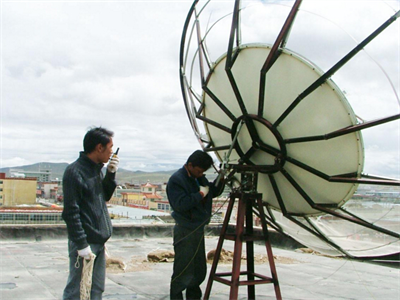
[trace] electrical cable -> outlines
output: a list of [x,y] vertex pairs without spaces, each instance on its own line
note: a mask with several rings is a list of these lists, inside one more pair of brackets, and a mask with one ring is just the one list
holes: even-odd
[[[208,224],[212,217],[213,216],[217,214],[227,202],[230,198],[229,196],[212,215],[204,221],[197,227],[192,231],[184,237],[173,244],[177,244],[187,238],[192,234],[193,234],[198,230],[207,224]],[[201,243],[204,238],[204,231],[203,234],[202,238],[200,238],[200,240],[196,250],[189,262],[181,272],[180,274],[179,274],[171,280],[171,284],[173,282],[183,274],[192,262],[197,254],[200,247]]]
[[200,239],[196,250],[194,254],[187,265],[185,267],[180,273],[181,274],[179,274],[171,280],[171,283],[175,281],[178,278],[185,272],[192,262],[196,256],[200,247],[201,244],[204,238],[204,232],[202,236]]
[[342,264],[335,270],[330,274],[329,275],[311,283],[298,285],[290,284],[289,285],[293,287],[297,287],[298,288],[308,286],[313,286],[323,281],[328,279],[334,275],[341,269],[350,261],[350,262],[360,281],[370,295],[371,297],[371,299],[376,299],[374,296],[365,284],[364,284],[362,279],[355,267],[351,258],[345,258],[343,264]]
[[369,289],[368,288],[368,287],[363,281],[359,274],[359,273],[356,269],[352,261],[350,261],[354,271],[355,271],[359,279],[363,286],[369,294],[371,297],[371,298],[375,300],[376,299]]

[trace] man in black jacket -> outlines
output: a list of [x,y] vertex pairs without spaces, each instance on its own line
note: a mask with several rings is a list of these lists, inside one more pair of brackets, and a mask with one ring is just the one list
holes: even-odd
[[168,182],[166,190],[169,202],[173,210],[172,215],[176,223],[174,227],[174,246],[175,256],[170,288],[170,298],[174,300],[177,299],[183,299],[183,291],[186,290],[186,299],[200,299],[202,294],[200,287],[205,278],[207,270],[206,263],[204,237],[204,227],[210,222],[213,197],[219,196],[222,192],[224,188],[224,183],[222,179],[217,187],[216,182],[210,183],[203,173],[210,168],[213,163],[213,161],[209,154],[201,150],[197,150],[188,158],[186,164],[171,176]]
[[[64,172],[63,181],[64,207],[62,216],[67,225],[69,258],[69,277],[63,295],[64,300],[75,300],[80,299],[80,284],[82,272],[83,259],[89,260],[94,259],[91,295],[91,300],[101,299],[104,291],[106,262],[105,257],[105,243],[112,235],[112,226],[106,203],[111,198],[116,186],[115,177],[119,162],[118,156],[113,155],[113,132],[101,127],[97,127],[87,131],[83,142],[84,150],[76,161],[68,166]],[[105,177],[101,171],[104,164],[108,162],[107,171]]]

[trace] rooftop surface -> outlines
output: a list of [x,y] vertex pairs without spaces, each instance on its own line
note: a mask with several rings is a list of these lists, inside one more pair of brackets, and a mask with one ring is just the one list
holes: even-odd
[[[371,299],[400,300],[400,269],[391,267],[351,260],[344,258],[333,258],[310,253],[273,247],[282,298],[287,300],[302,299],[357,299],[364,300]],[[61,299],[68,274],[67,238],[63,237],[0,239],[0,299],[20,300],[29,299],[46,300]],[[108,249],[115,263],[107,267],[106,289],[102,299],[169,299],[169,284],[172,271],[172,262],[149,263],[146,259],[148,253],[157,250],[173,250],[171,237],[161,231],[151,237],[113,236],[107,244]],[[255,243],[256,272],[270,277],[269,263],[264,262],[266,254],[265,245]],[[230,287],[215,281],[212,286],[210,300],[225,300],[229,298]],[[273,284],[256,285],[256,299],[276,299]],[[206,252],[216,248],[218,236],[206,236]],[[231,263],[218,263],[218,272],[231,271]],[[239,290],[239,299],[247,299],[247,288],[242,286]],[[225,240],[223,249],[233,250],[233,242]],[[205,291],[208,276],[202,286],[203,293]],[[126,266],[124,271],[119,265],[122,260]],[[208,274],[212,265],[208,264]],[[242,264],[242,271],[246,267]]]

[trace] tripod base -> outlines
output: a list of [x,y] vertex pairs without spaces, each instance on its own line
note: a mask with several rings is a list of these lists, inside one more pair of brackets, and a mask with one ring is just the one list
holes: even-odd
[[[262,201],[260,193],[250,193],[240,192],[231,194],[226,214],[221,232],[204,296],[203,300],[208,300],[210,295],[212,284],[214,280],[230,286],[230,300],[234,300],[238,299],[238,292],[239,286],[247,286],[248,294],[248,299],[255,299],[255,285],[262,284],[273,283],[277,300],[282,300],[271,245],[269,239],[267,225],[265,218]],[[269,264],[271,271],[271,277],[255,273],[254,262],[254,240],[264,240],[265,242]],[[216,273],[216,271],[222,248],[225,239],[234,241],[234,250],[232,268],[232,272]],[[228,226],[234,204],[236,199],[238,199],[237,218],[237,222],[234,234],[227,234]],[[263,231],[263,236],[254,236],[253,227],[253,209],[257,210],[260,217]],[[244,242],[246,242],[247,263],[247,271],[240,271],[241,267],[242,247]],[[248,280],[240,280],[240,276],[246,276]],[[231,277],[230,280],[225,277]]]

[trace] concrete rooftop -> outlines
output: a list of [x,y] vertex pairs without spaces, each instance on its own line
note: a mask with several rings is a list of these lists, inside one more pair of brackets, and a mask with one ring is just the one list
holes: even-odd
[[[310,299],[358,299],[362,300],[373,299],[400,300],[400,267],[391,267],[339,258],[332,258],[304,252],[273,247],[282,297],[287,300]],[[61,299],[68,274],[67,240],[65,236],[56,235],[6,238],[0,227],[0,299],[9,300],[46,300]],[[169,284],[172,268],[172,262],[154,263],[146,262],[147,253],[159,249],[172,250],[171,228],[165,227],[164,230],[155,230],[158,234],[135,236],[124,234],[115,234],[107,244],[111,257],[124,262],[127,266],[125,271],[114,264],[107,269],[106,290],[102,299],[169,299]],[[229,298],[229,287],[214,280],[210,299],[225,300]],[[257,299],[276,299],[272,284],[256,285]],[[256,272],[270,277],[269,265],[265,263],[256,264]],[[206,237],[206,251],[215,249],[219,237]],[[260,255],[266,255],[265,245],[255,244],[256,259]],[[217,272],[231,271],[231,264],[219,263]],[[239,290],[239,299],[247,299],[247,288],[242,286]],[[225,240],[223,249],[233,250],[233,242]],[[202,289],[204,293],[207,283],[208,275]],[[242,252],[245,253],[245,245]]]

